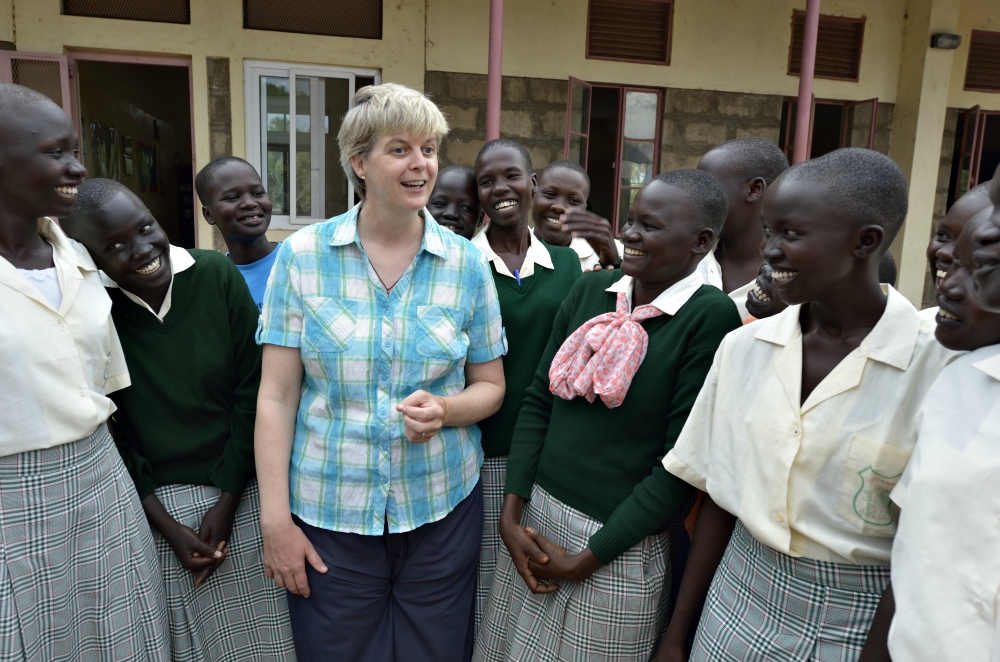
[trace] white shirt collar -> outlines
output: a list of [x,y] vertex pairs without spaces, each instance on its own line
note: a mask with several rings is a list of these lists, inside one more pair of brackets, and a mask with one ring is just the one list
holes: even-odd
[[[519,278],[526,278],[534,274],[534,266],[536,265],[552,270],[554,266],[550,255],[544,244],[529,230],[529,237],[530,243],[522,266],[519,270]],[[473,245],[483,253],[487,261],[492,262],[498,274],[511,278],[515,278],[504,262],[493,250],[489,243],[485,231],[474,236],[472,240]]]
[[594,255],[595,251],[588,241],[579,237],[575,237],[571,239],[569,247],[576,252],[579,258],[583,259],[588,258]]
[[[672,285],[653,300],[650,305],[654,306],[669,315],[675,315],[678,311],[704,283],[703,275],[696,269],[691,274]],[[609,292],[622,292],[626,294],[631,304],[631,300],[634,287],[634,278],[625,275],[605,290]]]
[[971,366],[983,372],[994,379],[1000,381],[1000,350],[998,352],[987,358],[976,362]]
[[[173,245],[169,245],[169,257],[171,272],[171,280],[164,300],[158,312],[153,310],[146,302],[136,295],[124,289],[121,290],[128,298],[151,313],[162,323],[170,310],[172,297],[172,288],[175,275],[195,265],[195,260],[187,250]],[[119,285],[109,278],[104,272],[99,272],[105,288],[119,288]]]

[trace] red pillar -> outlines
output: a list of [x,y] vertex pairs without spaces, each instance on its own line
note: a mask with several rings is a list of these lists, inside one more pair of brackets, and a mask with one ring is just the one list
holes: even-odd
[[799,93],[798,97],[793,154],[793,165],[809,159],[809,131],[811,120],[813,88],[817,38],[820,7],[820,0],[807,0],[800,74]]
[[488,61],[487,99],[486,116],[486,141],[500,138],[500,121],[502,78],[503,24],[504,0],[490,0],[489,52]]

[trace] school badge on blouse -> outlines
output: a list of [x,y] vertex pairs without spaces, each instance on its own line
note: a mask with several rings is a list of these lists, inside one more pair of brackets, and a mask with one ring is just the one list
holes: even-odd
[[900,473],[890,476],[881,475],[869,465],[857,473],[861,479],[861,484],[854,497],[853,504],[854,511],[865,523],[878,526],[888,526],[893,524],[893,516],[890,507],[890,493],[897,483],[902,474]]

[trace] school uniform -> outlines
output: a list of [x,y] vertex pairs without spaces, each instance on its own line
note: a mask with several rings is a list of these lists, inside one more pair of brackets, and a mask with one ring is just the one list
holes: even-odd
[[[704,285],[697,271],[666,290],[651,304],[631,311],[633,280],[617,270],[587,274],[576,283],[554,320],[551,337],[522,405],[508,459],[505,491],[527,499],[521,521],[573,555],[588,547],[605,566],[581,583],[560,582],[560,590],[548,595],[532,595],[516,571],[508,551],[502,548],[476,647],[474,660],[648,660],[662,633],[671,582],[667,519],[693,490],[661,468],[660,460],[679,434],[723,336],[741,323],[733,304],[718,289]],[[563,349],[613,331],[591,326],[600,322],[620,325],[640,324],[648,339],[644,355],[637,338],[626,339],[621,356],[610,365],[639,363],[624,394],[609,402],[595,396],[601,375],[619,375],[595,366],[594,392],[584,397],[568,397],[562,377],[552,382],[549,369],[561,372]]]
[[[701,261],[698,268],[705,282],[723,291],[722,271],[721,266],[716,258],[713,250],[708,253]],[[746,305],[747,294],[754,286],[757,280],[753,280],[728,294],[736,305],[739,313],[742,319],[746,319],[749,315]]]
[[[572,238],[569,246],[578,256],[582,271],[586,272],[601,264],[600,259],[596,251],[586,239],[579,237]],[[618,257],[615,265],[620,264],[623,253],[623,245],[617,238],[614,242],[617,252]]]
[[278,246],[275,247],[268,256],[247,264],[234,264],[244,278],[254,302],[257,306],[258,312],[262,311],[264,295],[269,277],[278,253]]
[[889,634],[889,650],[894,660],[934,660],[938,662],[986,662],[1000,660],[1000,640],[997,635],[1000,588],[1000,380],[1000,345],[991,345],[966,354],[943,370],[928,392],[917,418],[919,442],[902,477],[890,495],[902,511],[892,550],[892,584],[896,608]]
[[52,275],[27,274],[50,281],[42,289],[0,257],[0,430],[0,660],[124,660],[160,661],[169,659],[167,622],[152,536],[136,494],[107,429],[106,421],[116,408],[109,394],[130,385],[129,374],[110,312],[112,307],[92,259],[81,245],[69,239],[52,219],[41,218],[38,232],[52,247],[55,266]]
[[889,574],[890,551],[899,518],[888,497],[906,466],[917,438],[915,415],[925,393],[942,368],[957,355],[935,341],[933,329],[903,296],[889,286],[885,312],[867,337],[827,375],[803,403],[800,396],[802,369],[800,306],[792,306],[773,317],[745,326],[726,337],[679,440],[662,462],[668,471],[709,494],[719,506],[740,519],[712,582],[691,655],[691,660],[853,660],[858,656]]
[[196,590],[192,573],[184,569],[167,540],[153,529],[169,617],[173,662],[204,662],[228,660],[294,659],[294,651],[285,595],[264,573],[259,498],[254,474],[253,436],[261,352],[254,339],[258,313],[242,276],[228,258],[214,251],[169,247],[171,281],[161,308],[155,312],[142,299],[103,276],[113,302],[112,311],[132,377],[132,385],[112,396],[119,408],[114,418],[120,431],[119,447],[141,500],[153,493],[177,522],[197,531],[206,512],[217,503],[222,490],[240,496],[224,563]]
[[507,456],[524,393],[530,384],[549,339],[553,319],[566,296],[582,273],[574,252],[567,248],[551,246],[540,239],[532,232],[528,251],[516,278],[490,246],[485,233],[475,236],[472,241],[489,263],[500,306],[500,312],[508,345],[503,360],[506,389],[504,399],[498,412],[479,423],[485,457],[481,470],[483,489],[484,521],[476,590],[475,624],[478,629],[492,582],[497,559],[503,544],[498,531],[498,523],[503,500]]

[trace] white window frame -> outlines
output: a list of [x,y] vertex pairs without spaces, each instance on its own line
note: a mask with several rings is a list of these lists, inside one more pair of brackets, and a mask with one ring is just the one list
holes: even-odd
[[[381,83],[380,71],[375,69],[353,68],[248,60],[244,62],[244,77],[246,158],[261,174],[263,180],[267,182],[262,152],[261,77],[283,77],[289,79],[289,148],[291,152],[289,163],[293,170],[296,164],[294,151],[296,144],[296,78],[311,78],[311,127],[323,127],[325,78],[340,78],[349,80],[349,97],[352,102],[356,89],[356,76],[372,77],[376,85]],[[312,209],[323,209],[325,200],[324,143],[322,131],[311,130],[311,171]],[[305,217],[297,215],[296,192],[296,177],[294,170],[288,174],[289,214],[272,215],[270,229],[293,230],[327,219],[318,217]],[[354,201],[354,188],[348,178],[348,201]]]

